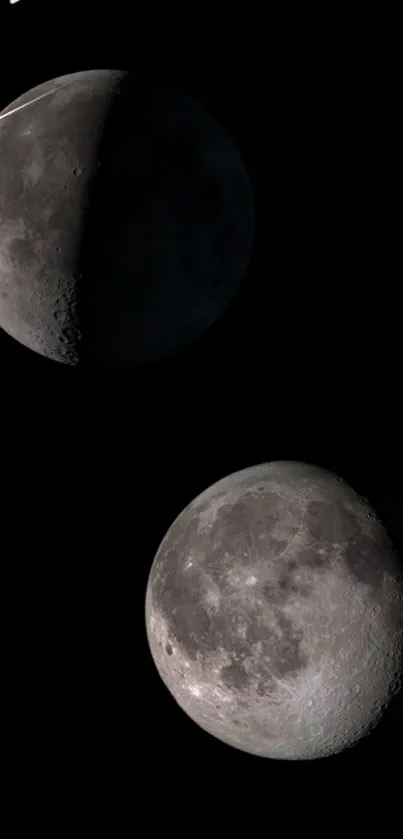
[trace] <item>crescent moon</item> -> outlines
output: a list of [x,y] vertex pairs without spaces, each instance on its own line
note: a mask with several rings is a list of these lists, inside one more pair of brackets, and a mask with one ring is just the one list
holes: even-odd
[[175,354],[208,329],[229,305],[246,271],[252,247],[254,222],[252,189],[244,163],[227,133],[199,102],[172,87],[137,78],[121,71],[86,71],[51,80],[21,96],[0,114],[0,155],[3,162],[0,173],[0,327],[26,347],[53,360],[76,366],[136,367]]

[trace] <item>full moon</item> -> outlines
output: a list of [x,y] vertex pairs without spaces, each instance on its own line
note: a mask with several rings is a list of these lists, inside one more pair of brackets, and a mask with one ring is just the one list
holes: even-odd
[[0,327],[26,347],[53,360],[76,366],[136,366],[171,355],[209,328],[230,303],[246,271],[253,241],[254,215],[251,185],[243,161],[226,131],[198,101],[168,85],[136,77],[123,71],[95,70],[66,75],[44,83],[25,93],[0,113]]
[[173,523],[159,547],[149,577],[146,595],[146,628],[151,653],[161,678],[181,708],[199,726],[223,742],[251,754],[282,760],[314,759],[330,756],[352,746],[373,730],[401,686],[403,643],[403,573],[385,530],[368,503],[336,475],[304,463],[281,461],[256,466],[225,477],[193,500]]

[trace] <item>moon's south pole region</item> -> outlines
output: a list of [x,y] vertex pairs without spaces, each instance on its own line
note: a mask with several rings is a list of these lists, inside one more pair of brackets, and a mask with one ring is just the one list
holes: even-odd
[[254,220],[252,189],[244,163],[228,134],[202,104],[171,86],[137,77],[124,71],[96,70],[75,73],[50,80],[23,94],[0,113],[0,328],[29,349],[56,361],[75,366],[135,366],[164,358],[181,349],[211,326],[229,305],[246,271],[252,247]]
[[172,524],[159,548],[150,572],[146,595],[146,629],[151,653],[161,678],[181,708],[206,731],[222,741],[247,753],[283,760],[323,758],[345,750],[373,731],[402,688],[403,584],[402,569],[383,526],[367,502],[336,475],[304,463],[279,461],[253,467],[227,476],[195,498]]

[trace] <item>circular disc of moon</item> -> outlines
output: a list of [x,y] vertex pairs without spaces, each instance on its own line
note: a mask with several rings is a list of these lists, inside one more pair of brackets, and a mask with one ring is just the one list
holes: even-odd
[[146,597],[146,626],[150,650],[161,678],[181,708],[201,727],[225,743],[249,753],[283,761],[327,757],[355,744],[375,727],[401,686],[403,622],[403,573],[384,529],[367,502],[340,479],[324,470],[302,463],[279,461],[240,471],[221,480],[197,497],[176,519],[160,545],[149,576]]
[[94,366],[134,366],[168,356],[205,331],[227,307],[245,273],[252,247],[254,216],[251,186],[244,164],[227,133],[197,100],[167,85],[135,77],[122,71],[101,70],[76,73],[45,82],[17,99],[0,113],[0,327],[23,345],[51,359],[73,365]]

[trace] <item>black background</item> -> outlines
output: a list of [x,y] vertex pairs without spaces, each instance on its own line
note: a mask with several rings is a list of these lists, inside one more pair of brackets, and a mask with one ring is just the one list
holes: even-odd
[[399,259],[395,180],[397,167],[392,21],[329,14],[329,19],[289,10],[261,16],[212,13],[195,5],[185,16],[155,9],[147,21],[133,4],[49,3],[24,0],[18,4],[1,6],[1,33],[11,48],[1,58],[0,108],[42,81],[78,70],[117,67],[171,80],[203,101],[233,136],[247,167],[255,194],[256,232],[252,258],[240,292],[223,317],[192,347],[169,361],[135,373],[82,373],[45,360],[0,333],[2,460],[2,520],[6,645],[10,651],[10,731],[13,743],[11,778],[39,779],[44,788],[77,798],[103,792],[131,806],[134,796],[158,795],[192,781],[193,796],[227,783],[236,799],[238,785],[286,786],[352,782],[358,773],[391,773],[400,748],[398,736],[386,729],[339,756],[320,761],[288,763],[254,758],[224,745],[204,733],[181,712],[160,680],[148,650],[144,622],[144,594],[155,550],[175,516],[200,491],[229,472],[270,459],[301,459],[335,470],[369,498],[384,519],[400,555],[403,549],[401,414],[401,263]]

